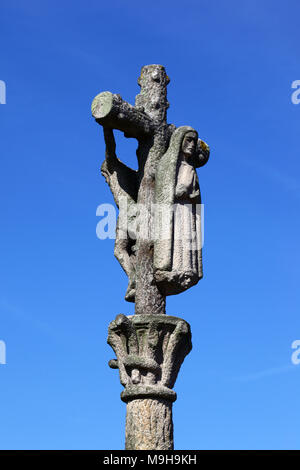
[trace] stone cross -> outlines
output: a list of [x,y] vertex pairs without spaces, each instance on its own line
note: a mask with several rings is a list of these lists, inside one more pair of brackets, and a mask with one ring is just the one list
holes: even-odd
[[[182,362],[191,349],[191,337],[190,326],[183,319],[165,315],[166,296],[179,293],[196,284],[202,276],[201,214],[198,209],[201,204],[199,184],[195,168],[205,164],[209,156],[209,148],[199,137],[195,130],[187,126],[177,128],[167,123],[167,87],[169,80],[164,67],[160,65],[143,66],[138,82],[141,89],[133,106],[122,99],[120,95],[104,92],[97,95],[92,104],[92,113],[97,122],[103,127],[106,146],[105,160],[101,168],[119,209],[119,217],[116,230],[115,255],[128,276],[129,282],[125,298],[128,302],[135,302],[135,316],[118,315],[109,326],[108,342],[115,351],[117,358],[109,362],[110,367],[119,369],[120,381],[125,388],[120,398],[127,403],[126,432],[126,449],[173,449],[172,403],[176,400],[176,393],[172,390]],[[138,143],[137,151],[138,171],[131,169],[117,158],[113,129],[122,131],[125,137],[134,137]],[[160,231],[154,232],[158,226]]]

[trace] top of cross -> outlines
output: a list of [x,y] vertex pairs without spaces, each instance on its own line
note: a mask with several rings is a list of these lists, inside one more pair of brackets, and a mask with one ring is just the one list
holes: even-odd
[[138,83],[141,88],[140,93],[136,96],[135,103],[135,107],[142,110],[154,120],[159,123],[165,121],[166,123],[166,116],[169,105],[167,98],[167,86],[170,80],[166,73],[164,66],[153,64],[142,67],[140,76],[138,79]]

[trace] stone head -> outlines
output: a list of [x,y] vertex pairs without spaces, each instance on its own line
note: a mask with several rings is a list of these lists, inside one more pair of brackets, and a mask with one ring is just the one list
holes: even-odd
[[198,137],[197,133],[193,131],[190,131],[186,133],[182,142],[181,150],[183,154],[186,159],[190,159],[194,156],[197,146]]

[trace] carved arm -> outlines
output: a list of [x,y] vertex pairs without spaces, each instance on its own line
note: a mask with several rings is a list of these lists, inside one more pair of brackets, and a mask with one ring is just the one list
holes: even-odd
[[103,127],[105,143],[106,144],[105,155],[106,158],[101,167],[101,171],[110,187],[117,205],[119,208],[119,197],[125,194],[129,195],[132,200],[136,201],[138,188],[137,177],[137,172],[126,165],[117,158],[115,150],[116,149],[116,145],[114,137],[113,130],[108,128]]

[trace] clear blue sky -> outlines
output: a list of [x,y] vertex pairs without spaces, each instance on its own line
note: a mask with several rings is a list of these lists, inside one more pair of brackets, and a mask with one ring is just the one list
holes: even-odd
[[[94,95],[109,89],[132,103],[138,91],[137,80],[142,65],[154,63],[164,64],[171,79],[168,89],[170,123],[193,126],[211,147],[211,160],[198,171],[205,212],[204,279],[190,291],[167,300],[167,313],[185,318],[192,326],[193,350],[184,363],[175,388],[179,397],[174,406],[175,443],[177,449],[299,449],[299,401],[300,367],[291,363],[291,343],[300,337],[299,307],[300,241],[300,174],[299,151],[300,105],[291,104],[291,83],[299,78],[299,2],[271,0],[219,1],[95,1],[6,0],[1,2],[0,19],[1,60],[0,77],[7,85],[7,105],[0,105],[1,135],[1,203],[0,337],[7,345],[7,365],[0,365],[0,447],[6,449],[118,449],[124,446],[125,405],[121,401],[118,374],[106,365],[114,355],[106,342],[107,326],[117,313],[131,314],[134,306],[123,301],[127,280],[113,255],[113,240],[100,241],[96,236],[96,206],[113,200],[99,169],[105,153],[101,129],[91,118],[90,105]],[[135,142],[119,136],[117,142],[118,157],[136,167]]]

